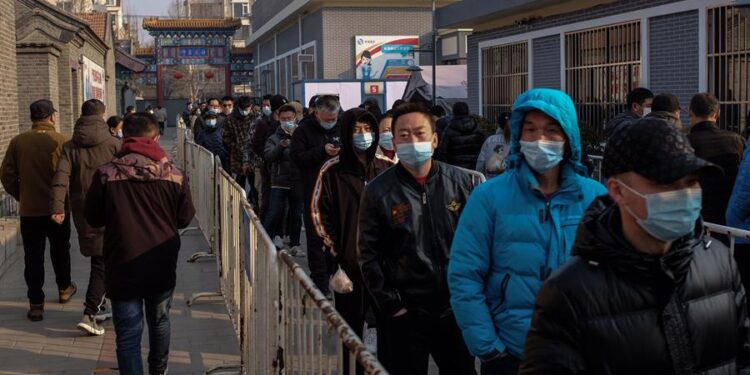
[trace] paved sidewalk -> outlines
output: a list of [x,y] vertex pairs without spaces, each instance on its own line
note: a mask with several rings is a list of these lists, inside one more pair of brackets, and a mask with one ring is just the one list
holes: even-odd
[[[102,337],[87,337],[75,327],[82,317],[83,302],[87,286],[89,267],[88,260],[79,253],[75,231],[72,241],[71,255],[73,280],[78,285],[78,294],[66,305],[58,304],[53,271],[47,255],[45,291],[46,295],[45,318],[40,322],[31,322],[25,318],[28,307],[23,271],[22,249],[21,255],[0,280],[0,374],[116,374],[115,337],[111,320],[104,323],[106,334]],[[206,369],[220,364],[239,363],[239,347],[222,299],[218,298],[201,300],[190,308],[184,302],[195,292],[219,290],[215,261],[203,260],[190,264],[185,261],[194,252],[205,250],[206,243],[199,231],[189,231],[184,235],[178,265],[177,285],[171,312],[172,335],[169,368],[171,374],[203,374]],[[144,361],[148,351],[147,332],[144,328]],[[164,147],[169,152],[167,139]]]

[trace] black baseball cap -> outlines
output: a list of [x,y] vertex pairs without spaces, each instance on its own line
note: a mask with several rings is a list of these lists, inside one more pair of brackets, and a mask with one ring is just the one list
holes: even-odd
[[277,110],[283,106],[284,105],[288,104],[288,101],[284,96],[280,95],[274,95],[270,100],[271,106],[271,110],[275,112]]
[[664,184],[671,183],[689,174],[711,170],[723,173],[721,168],[697,156],[686,135],[681,132],[673,126],[660,119],[646,117],[633,122],[611,136],[608,141],[605,149],[603,161],[603,172],[606,177],[632,171],[654,182]]
[[30,105],[30,113],[32,120],[39,120],[44,119],[48,117],[57,111],[54,107],[53,102],[47,99],[42,99],[34,102]]

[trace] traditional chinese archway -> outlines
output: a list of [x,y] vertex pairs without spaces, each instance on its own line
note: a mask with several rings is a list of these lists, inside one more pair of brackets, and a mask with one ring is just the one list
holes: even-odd
[[178,89],[185,98],[195,101],[197,86],[213,87],[215,93],[217,85],[223,83],[223,95],[232,95],[232,73],[231,69],[232,57],[232,38],[235,32],[241,25],[241,21],[237,19],[169,19],[150,18],[143,21],[143,26],[155,40],[154,53],[156,68],[156,96],[157,104],[164,105],[166,89],[171,97],[174,90]]

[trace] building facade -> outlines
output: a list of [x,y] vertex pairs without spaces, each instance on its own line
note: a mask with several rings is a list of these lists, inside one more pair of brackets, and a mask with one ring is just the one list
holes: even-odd
[[251,13],[252,5],[255,0],[186,0],[187,10],[186,18],[232,18],[240,21],[241,25],[237,30],[234,36],[234,46],[238,48],[245,47],[244,41],[249,37],[252,32],[251,21]]
[[646,87],[657,93],[671,93],[678,96],[685,111],[683,122],[688,122],[686,113],[691,96],[698,92],[712,92],[722,103],[721,127],[742,133],[745,128],[750,102],[750,18],[747,11],[734,6],[734,1],[718,0],[536,1],[492,2],[477,0],[466,0],[439,10],[438,23],[441,28],[472,27],[475,32],[468,39],[467,61],[470,105],[473,111],[494,120],[501,111],[509,110],[518,94],[532,87],[551,87],[566,91],[576,103],[581,123],[598,132],[608,119],[624,109],[627,92],[636,87]]
[[[307,80],[352,80],[357,78],[356,36],[416,36],[421,49],[428,49],[431,45],[432,19],[431,2],[407,0],[354,1],[288,0],[256,0],[252,9],[253,34],[247,39],[247,46],[255,52],[255,86],[257,94],[276,93],[292,97],[293,82]],[[419,53],[412,57],[421,65],[432,64],[431,53]],[[456,1],[437,1],[440,7]],[[458,57],[459,47],[457,41],[455,50]]]

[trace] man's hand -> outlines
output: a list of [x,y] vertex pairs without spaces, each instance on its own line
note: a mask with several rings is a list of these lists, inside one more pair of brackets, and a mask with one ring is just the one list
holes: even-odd
[[291,139],[285,139],[281,141],[280,144],[282,147],[287,148],[290,144]]
[[340,150],[340,148],[336,147],[332,144],[329,143],[324,146],[325,148],[325,152],[330,156],[335,156],[339,154]]
[[65,214],[55,214],[51,215],[51,220],[57,224],[60,225],[62,225],[65,219]]

